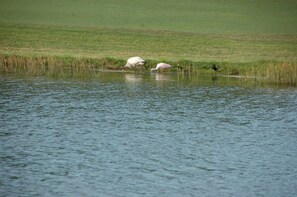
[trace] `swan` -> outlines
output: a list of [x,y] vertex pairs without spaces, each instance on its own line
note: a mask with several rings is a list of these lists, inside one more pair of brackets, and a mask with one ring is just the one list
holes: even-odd
[[155,71],[159,69],[164,69],[171,68],[171,65],[164,63],[158,63],[156,67],[151,69],[151,71]]
[[144,65],[145,62],[146,61],[139,57],[132,57],[128,59],[126,65],[123,67],[127,67],[130,68],[135,67],[139,65]]

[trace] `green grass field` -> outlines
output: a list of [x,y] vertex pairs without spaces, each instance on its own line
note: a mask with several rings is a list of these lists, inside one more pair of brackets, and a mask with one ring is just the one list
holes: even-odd
[[186,0],[182,1],[174,0],[152,0],[148,1],[140,0],[54,0],[49,1],[43,0],[0,0],[0,21],[7,23],[32,24],[70,26],[91,27],[103,27],[122,28],[164,30],[205,33],[214,33],[241,34],[252,33],[285,34],[297,34],[297,13],[296,15],[297,4],[296,0],[198,0]]
[[235,62],[249,62],[265,60],[291,61],[295,60],[297,52],[297,40],[295,36],[285,35],[227,35],[211,34],[189,33],[164,31],[146,30],[103,28],[75,28],[56,26],[23,26],[19,25],[13,26],[5,25],[1,25],[0,29],[1,47],[2,53],[8,53],[23,55],[48,55],[55,56],[59,55],[79,57],[89,57],[96,58],[111,57],[125,59],[130,56],[138,55],[148,59],[175,61],[187,59],[192,61]]
[[53,1],[39,0],[0,0],[0,55],[16,55],[30,57],[64,57],[102,59],[109,57],[117,59],[121,62],[131,56],[140,56],[153,62],[162,61],[168,61],[174,64],[180,62],[199,62],[195,65],[216,63],[226,65],[245,64],[249,65],[262,64],[271,65],[278,61],[282,65],[287,62],[291,65],[296,66],[297,54],[297,0],[228,0],[224,1],[218,0],[187,0],[183,1],[173,0],[87,0],[83,1],[73,0]]

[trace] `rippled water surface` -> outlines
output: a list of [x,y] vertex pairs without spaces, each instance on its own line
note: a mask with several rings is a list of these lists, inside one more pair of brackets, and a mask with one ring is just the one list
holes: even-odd
[[246,85],[242,82],[230,81],[208,77],[210,79],[180,79],[175,76],[155,74],[144,74],[105,73],[94,79],[54,79],[42,77],[29,77],[0,76],[0,196],[219,196],[297,196],[297,89],[268,87]]

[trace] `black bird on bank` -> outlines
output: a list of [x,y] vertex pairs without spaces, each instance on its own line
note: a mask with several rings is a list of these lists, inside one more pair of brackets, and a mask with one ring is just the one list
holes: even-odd
[[212,68],[214,71],[218,71],[219,69],[219,68],[215,63],[214,65],[213,63]]

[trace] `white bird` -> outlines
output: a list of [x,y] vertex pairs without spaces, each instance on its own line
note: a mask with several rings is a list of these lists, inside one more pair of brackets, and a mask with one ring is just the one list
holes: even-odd
[[156,67],[151,69],[151,71],[155,71],[159,69],[164,69],[171,68],[171,65],[164,63],[159,63],[159,65],[158,63]]
[[128,59],[126,65],[124,66],[130,68],[135,67],[139,65],[144,65],[145,62],[146,61],[139,57],[132,57]]

